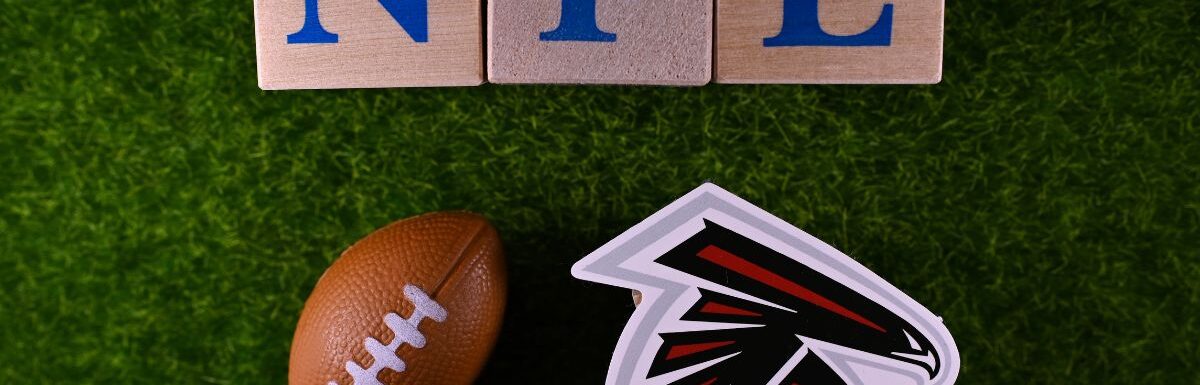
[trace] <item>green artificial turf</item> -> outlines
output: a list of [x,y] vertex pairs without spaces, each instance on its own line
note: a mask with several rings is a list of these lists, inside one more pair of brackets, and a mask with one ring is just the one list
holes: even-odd
[[699,88],[490,86],[472,88],[263,92],[256,87],[251,0],[57,2],[0,0],[0,281],[0,383],[212,384],[280,384],[286,381],[290,340],[304,300],[321,273],[348,244],[393,220],[432,210],[467,209],[487,214],[501,231],[510,257],[511,295],[504,335],[480,383],[601,384],[614,342],[632,308],[624,290],[573,280],[568,271],[572,262],[708,178],[845,251],[945,318],[963,356],[960,384],[1200,384],[1200,62],[1200,23],[1195,0],[959,1],[948,4],[944,83],[933,86],[708,86]]

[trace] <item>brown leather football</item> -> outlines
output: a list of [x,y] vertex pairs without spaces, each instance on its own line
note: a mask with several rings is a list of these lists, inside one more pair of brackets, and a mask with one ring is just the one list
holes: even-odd
[[301,314],[291,348],[289,385],[437,384],[442,385],[470,384],[484,366],[501,327],[506,295],[506,277],[501,243],[494,228],[480,215],[462,212],[447,212],[421,215],[396,222],[374,232],[347,249],[319,279]]

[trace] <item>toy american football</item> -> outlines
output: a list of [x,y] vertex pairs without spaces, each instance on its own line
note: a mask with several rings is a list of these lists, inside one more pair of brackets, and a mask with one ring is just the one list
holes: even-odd
[[494,228],[481,216],[461,211],[427,214],[398,221],[374,232],[347,249],[320,278],[302,311],[291,347],[289,385],[439,384],[444,385],[470,384],[484,366],[501,326],[506,295],[506,276],[500,240]]

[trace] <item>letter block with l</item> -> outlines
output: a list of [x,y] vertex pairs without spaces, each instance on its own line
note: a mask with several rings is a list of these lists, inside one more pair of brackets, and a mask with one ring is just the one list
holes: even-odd
[[721,83],[902,83],[913,84],[936,83],[941,80],[942,64],[944,0],[717,0],[716,82]]

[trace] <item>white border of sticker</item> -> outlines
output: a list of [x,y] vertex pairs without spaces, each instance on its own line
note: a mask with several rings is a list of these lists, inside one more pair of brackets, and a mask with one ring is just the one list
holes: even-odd
[[[654,355],[663,342],[654,332],[705,330],[748,326],[688,321],[678,319],[699,297],[698,287],[777,308],[782,307],[659,265],[653,260],[704,228],[703,220],[708,220],[748,237],[833,279],[891,310],[931,339],[942,360],[943,368],[933,380],[917,381],[918,385],[950,385],[956,380],[960,364],[957,348],[951,335],[938,317],[894,286],[842,252],[712,183],[705,183],[652,215],[586,256],[572,267],[572,275],[579,279],[641,291],[642,300],[623,330],[614,352],[606,380],[607,385],[666,384],[726,359],[732,355],[645,380]],[[869,367],[873,370],[883,370],[870,354],[809,339],[803,352],[838,362],[834,368],[843,378],[867,385],[874,385],[877,381],[858,377],[850,372],[856,367]],[[902,375],[906,368],[888,366],[887,370]]]

